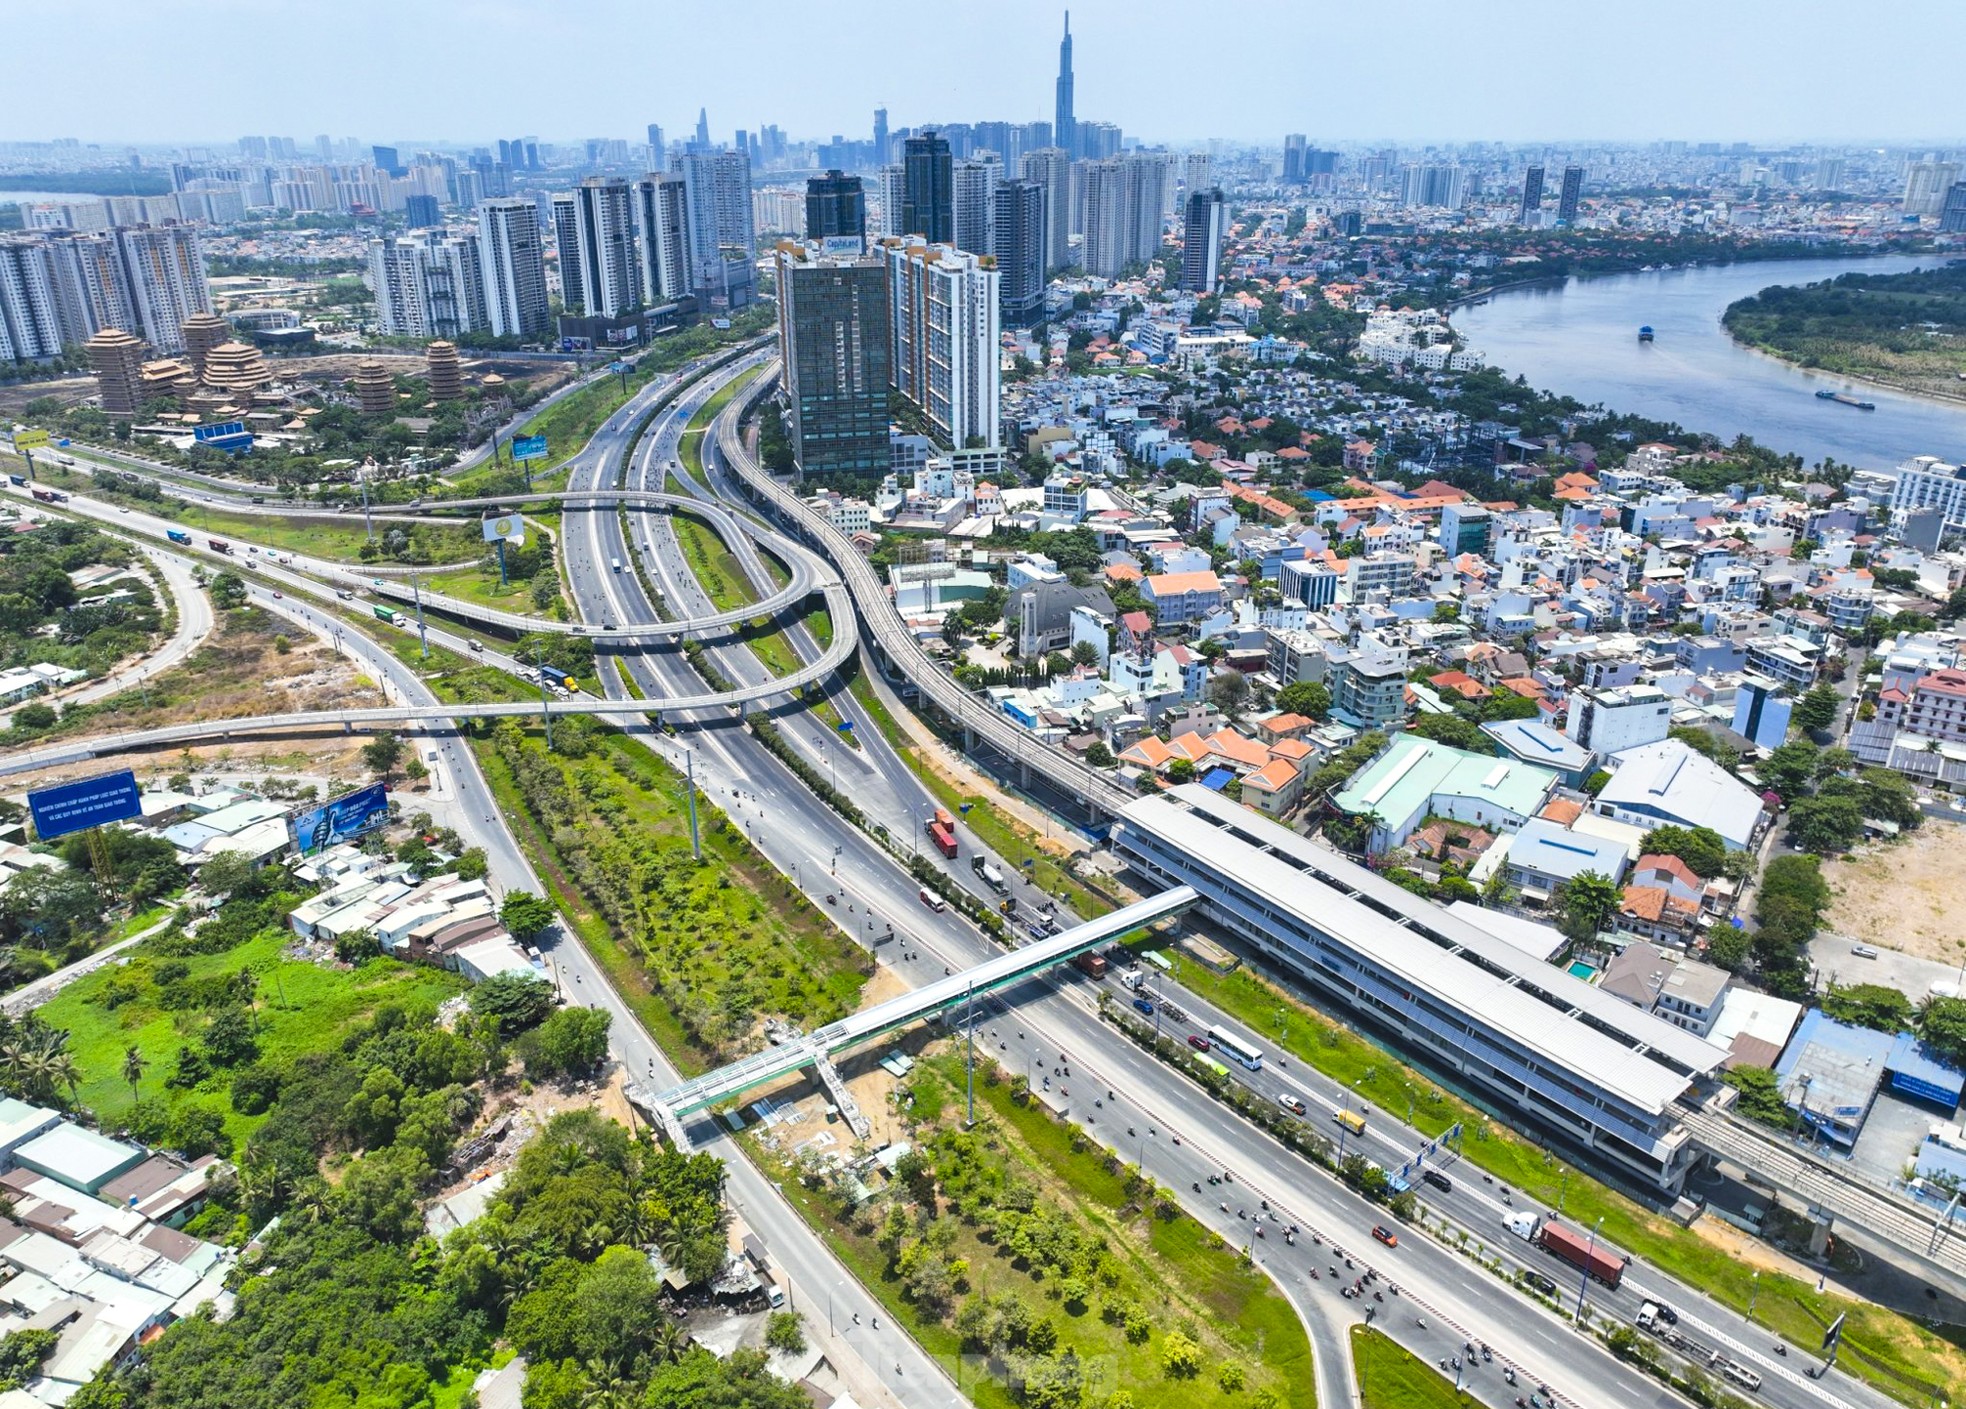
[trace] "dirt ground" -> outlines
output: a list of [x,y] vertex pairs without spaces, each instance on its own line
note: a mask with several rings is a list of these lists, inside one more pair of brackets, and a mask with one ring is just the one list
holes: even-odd
[[1966,909],[1966,868],[1960,864],[1959,853],[1966,831],[1956,824],[1929,820],[1906,839],[1887,845],[1866,848],[1822,867],[1835,895],[1823,927],[1862,941],[1940,963],[1959,963],[1961,942],[1966,936],[1957,917]]

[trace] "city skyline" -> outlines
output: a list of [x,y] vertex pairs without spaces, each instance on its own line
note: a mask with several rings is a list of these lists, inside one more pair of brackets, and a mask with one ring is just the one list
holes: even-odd
[[[789,6],[770,5],[736,54],[681,69],[696,81],[665,82],[660,55],[674,33],[724,33],[717,11],[695,0],[652,8],[610,0],[551,15],[508,1],[474,8],[469,27],[436,0],[268,10],[233,0],[190,0],[165,12],[111,2],[91,35],[89,105],[30,105],[10,113],[8,139],[160,144],[229,142],[241,131],[333,132],[400,144],[474,142],[495,131],[539,131],[550,140],[642,133],[651,122],[684,133],[707,106],[716,138],[770,121],[803,136],[864,135],[879,104],[896,128],[983,118],[1034,120],[1054,113],[1065,6],[1026,0],[944,15],[932,35],[849,14],[819,26]],[[1942,0],[1908,0],[1890,25],[1861,26],[1827,4],[1745,0],[1723,9],[1677,0],[1647,6],[1640,23],[1611,9],[1580,11],[1546,0],[1518,0],[1474,10],[1427,0],[1396,0],[1376,15],[1386,33],[1428,36],[1377,63],[1331,62],[1330,35],[1283,0],[1238,0],[1222,27],[1261,37],[1265,72],[1304,81],[1255,82],[1224,71],[1230,100],[1168,104],[1165,87],[1137,80],[1167,59],[1163,44],[1188,19],[1171,0],[1126,6],[1081,1],[1072,14],[1073,109],[1080,120],[1107,120],[1147,142],[1280,142],[1284,131],[1308,131],[1324,142],[1523,141],[1740,140],[1944,145],[1956,139],[1929,130],[1930,109],[1901,103],[1906,38],[1915,37],[1923,71],[1946,73],[1966,59],[1966,29]],[[212,35],[251,26],[259,55],[305,51],[311,69],[334,81],[201,86],[195,116],[185,109],[182,74],[213,63]],[[582,85],[576,106],[553,83],[483,81],[536,55],[549,28],[558,50],[652,55],[654,82]],[[19,12],[8,21],[18,71],[59,74],[73,61],[71,17],[61,10]],[[433,81],[399,82],[400,66],[375,62],[382,40],[395,49],[447,54]],[[1500,65],[1527,77],[1505,89],[1469,80]],[[869,73],[866,83],[812,83],[814,72]],[[857,68],[843,59],[871,44],[881,63]]]

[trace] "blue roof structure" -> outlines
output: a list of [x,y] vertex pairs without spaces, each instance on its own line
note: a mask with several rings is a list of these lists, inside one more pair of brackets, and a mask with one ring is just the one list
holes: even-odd
[[1198,780],[1205,786],[1218,792],[1224,789],[1235,777],[1233,770],[1225,767],[1218,767],[1211,770]]
[[1951,1113],[1958,1107],[1966,1090],[1966,1072],[1934,1055],[1926,1045],[1912,1033],[1902,1033],[1896,1039],[1886,1060],[1894,1090],[1917,1099],[1928,1101]]

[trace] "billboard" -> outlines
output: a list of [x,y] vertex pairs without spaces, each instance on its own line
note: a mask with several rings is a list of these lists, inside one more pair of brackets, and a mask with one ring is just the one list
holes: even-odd
[[335,844],[355,838],[387,821],[388,798],[386,785],[379,782],[296,815],[293,824],[296,847],[303,854],[309,854]]
[[237,421],[226,422],[194,427],[194,441],[198,443],[217,441],[246,434],[243,422]]
[[514,437],[511,443],[511,453],[514,462],[548,458],[547,438],[542,435]]
[[835,235],[822,237],[820,241],[822,254],[827,256],[850,255],[859,255],[865,252],[862,237],[855,235]]
[[12,444],[17,453],[49,447],[50,442],[49,433],[44,430],[21,427],[15,429],[12,434]]
[[526,537],[524,518],[517,514],[506,514],[482,520],[483,540],[488,543],[504,540],[523,547]]
[[127,769],[27,793],[27,799],[36,833],[43,842],[109,822],[131,819],[141,816],[140,798],[133,772]]

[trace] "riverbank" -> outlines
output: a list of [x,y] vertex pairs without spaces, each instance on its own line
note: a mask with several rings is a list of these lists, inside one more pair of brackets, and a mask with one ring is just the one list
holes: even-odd
[[1966,380],[1956,380],[1957,391],[1946,389],[1943,384],[1928,387],[1902,382],[1879,376],[1811,365],[1729,333],[1731,341],[1743,351],[1781,367],[1851,384],[1853,389],[1869,388],[1929,402],[1966,407]]
[[[1879,403],[1874,415],[1815,399],[1815,392],[1843,385],[1837,373],[1810,371],[1737,342],[1720,323],[1728,306],[1771,287],[1813,284],[1847,274],[1890,275],[1933,266],[1930,255],[1876,257],[1739,263],[1520,283],[1508,292],[1472,293],[1452,316],[1457,338],[1479,351],[1490,366],[1550,393],[1715,437],[1724,445],[1743,433],[1776,453],[1882,470],[1921,454],[1944,454],[1966,441],[1966,399],[1923,395],[1887,386],[1865,396]],[[1639,344],[1635,333],[1642,324],[1655,327],[1656,341]]]

